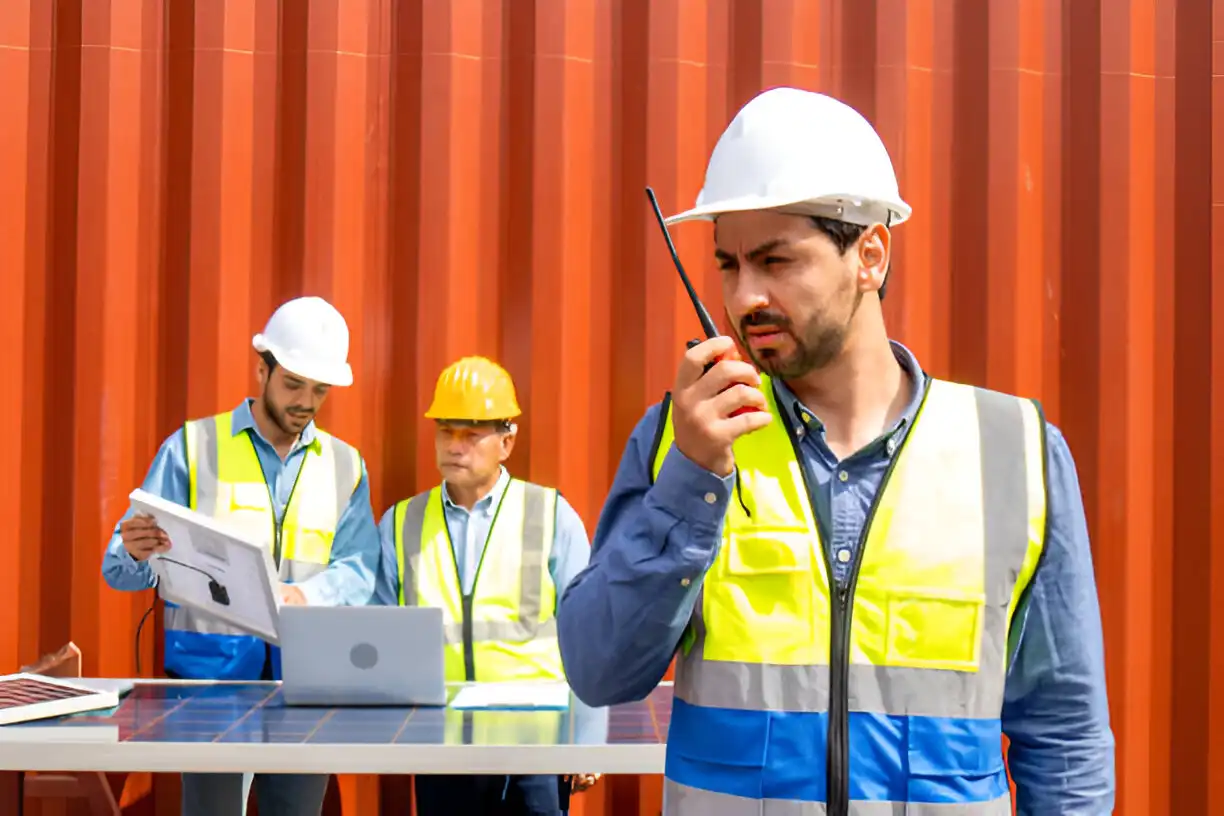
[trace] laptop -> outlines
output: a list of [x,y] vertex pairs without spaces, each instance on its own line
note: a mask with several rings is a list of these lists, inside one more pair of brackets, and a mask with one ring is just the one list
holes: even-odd
[[281,689],[285,704],[311,706],[444,706],[448,700],[444,676],[444,630],[442,609],[433,607],[281,605],[279,612],[282,682]]

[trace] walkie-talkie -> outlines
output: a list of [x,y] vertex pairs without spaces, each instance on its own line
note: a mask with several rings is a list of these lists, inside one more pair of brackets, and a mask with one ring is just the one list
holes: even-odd
[[[655,216],[668,248],[675,267],[690,298],[707,339],[722,336],[716,325],[694,289],[685,271],[679,258],[653,189],[648,186],[646,192]],[[741,414],[761,410],[757,408],[745,406],[734,411],[730,416],[737,416]],[[706,364],[703,373],[707,371],[723,358],[719,357]],[[686,347],[691,348],[700,344],[700,340],[694,339],[687,342]]]

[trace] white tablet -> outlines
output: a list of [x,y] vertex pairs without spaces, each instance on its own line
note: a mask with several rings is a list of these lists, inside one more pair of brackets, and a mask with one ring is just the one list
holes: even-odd
[[166,553],[150,556],[149,563],[158,578],[159,591],[163,599],[213,617],[275,645],[279,645],[279,594],[271,554],[262,542],[252,541],[215,519],[138,489],[129,494],[135,512],[151,515],[169,536],[173,546]]

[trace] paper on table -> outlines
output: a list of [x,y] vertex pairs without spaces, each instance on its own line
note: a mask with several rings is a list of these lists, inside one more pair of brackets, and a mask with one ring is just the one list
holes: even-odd
[[451,709],[550,709],[563,710],[569,708],[570,687],[564,682],[509,682],[484,682],[466,686],[459,691],[450,704]]

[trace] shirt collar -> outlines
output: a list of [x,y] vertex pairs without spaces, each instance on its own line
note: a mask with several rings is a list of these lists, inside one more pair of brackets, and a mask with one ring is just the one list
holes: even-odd
[[[232,415],[231,427],[232,435],[236,436],[245,431],[250,430],[261,439],[267,442],[255,423],[252,411],[253,398],[246,398],[233,410]],[[294,449],[307,447],[316,445],[317,437],[315,424],[313,418],[302,430],[296,443]]]
[[[916,385],[910,400],[898,421],[884,436],[892,437],[912,423],[925,394],[926,388],[926,377],[915,355],[904,345],[894,340],[890,340],[890,345],[895,356],[904,371]],[[779,408],[786,420],[795,428],[804,428],[809,432],[815,432],[823,429],[823,424],[814,412],[804,406],[784,382],[775,378],[773,382],[777,393]]]
[[[475,503],[473,510],[486,510],[499,504],[502,496],[508,486],[510,479],[507,469],[502,465],[499,477],[491,491]],[[457,504],[450,498],[446,483],[444,480],[441,487],[444,505],[453,509],[467,510],[461,506]]]

